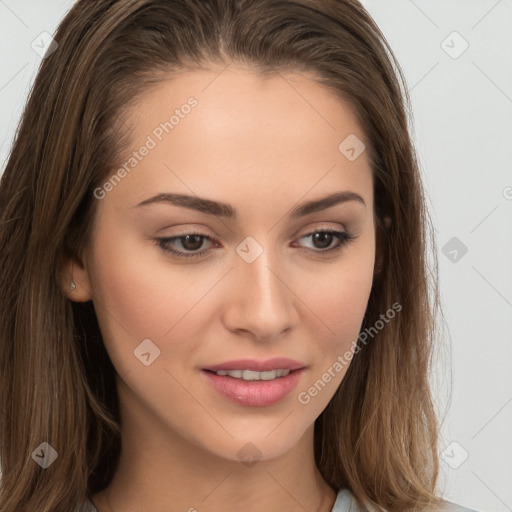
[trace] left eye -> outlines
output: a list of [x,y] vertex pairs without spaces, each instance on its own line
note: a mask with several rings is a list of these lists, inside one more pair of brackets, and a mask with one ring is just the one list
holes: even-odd
[[[166,253],[171,253],[176,256],[181,258],[200,257],[208,251],[207,249],[197,252],[189,252],[192,251],[198,251],[202,246],[204,240],[214,241],[210,236],[198,233],[190,233],[172,237],[155,239],[155,243]],[[310,252],[322,254],[339,250],[356,238],[348,232],[344,232],[324,229],[312,232],[300,238],[301,239],[313,237],[312,240],[320,245],[317,249]],[[171,246],[175,241],[179,241],[183,250],[177,250]],[[337,245],[331,247],[333,240],[339,241]]]

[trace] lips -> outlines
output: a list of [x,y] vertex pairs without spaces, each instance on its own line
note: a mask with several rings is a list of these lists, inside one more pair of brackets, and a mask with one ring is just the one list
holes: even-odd
[[240,406],[251,407],[267,407],[278,403],[286,398],[297,386],[304,370],[304,367],[290,372],[288,375],[270,380],[259,380],[245,381],[245,380],[228,376],[221,376],[212,371],[204,370],[200,373],[205,377],[206,381],[215,391],[226,399]]
[[300,369],[305,367],[305,365],[298,361],[287,358],[275,358],[263,361],[251,359],[233,360],[202,368],[204,370],[208,370],[214,372],[221,370],[225,371],[236,370],[249,370],[257,372],[273,371],[274,370],[287,369],[291,371]]
[[297,385],[305,368],[303,363],[287,358],[276,358],[263,361],[249,359],[228,361],[203,368],[201,373],[206,378],[206,382],[218,393],[228,400],[241,406],[252,407],[267,407],[277,403],[286,398]]

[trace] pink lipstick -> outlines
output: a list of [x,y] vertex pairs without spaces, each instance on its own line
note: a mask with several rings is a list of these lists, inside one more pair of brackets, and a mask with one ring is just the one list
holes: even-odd
[[264,407],[272,405],[283,399],[296,387],[304,369],[305,365],[297,361],[286,358],[275,358],[270,360],[260,361],[254,359],[234,360],[206,367],[201,370],[210,385],[220,394],[229,400],[239,405],[253,407]]

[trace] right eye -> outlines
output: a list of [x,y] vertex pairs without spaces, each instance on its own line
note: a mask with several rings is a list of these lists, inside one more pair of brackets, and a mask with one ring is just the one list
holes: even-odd
[[[172,237],[160,238],[156,238],[155,242],[164,252],[169,253],[181,258],[202,257],[208,250],[204,250],[197,252],[187,253],[187,251],[197,251],[203,244],[204,239],[212,241],[214,240],[207,235],[196,233],[188,233]],[[184,250],[174,250],[172,245],[175,241],[179,241]]]

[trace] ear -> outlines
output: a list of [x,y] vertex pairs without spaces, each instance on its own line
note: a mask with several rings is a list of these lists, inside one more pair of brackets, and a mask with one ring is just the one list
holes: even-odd
[[386,234],[391,223],[391,218],[388,216],[384,216],[383,220],[384,221],[377,226],[376,241],[376,253],[374,271],[374,279],[380,277],[384,264],[384,246]]
[[[71,300],[77,302],[86,302],[92,299],[89,273],[83,261],[77,257],[68,256],[61,257],[59,267],[59,284],[64,295]],[[70,284],[74,282],[74,287]]]

